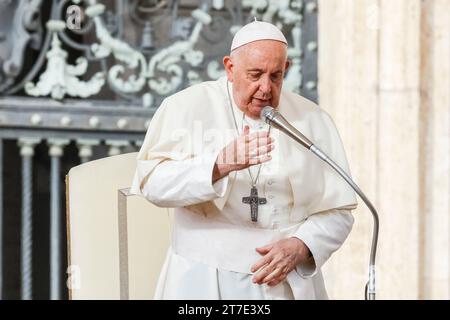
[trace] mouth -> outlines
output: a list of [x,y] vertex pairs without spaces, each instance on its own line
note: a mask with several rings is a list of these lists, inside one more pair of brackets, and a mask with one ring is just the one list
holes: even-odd
[[264,106],[270,105],[271,99],[265,99],[253,98],[255,102],[259,105],[263,105]]

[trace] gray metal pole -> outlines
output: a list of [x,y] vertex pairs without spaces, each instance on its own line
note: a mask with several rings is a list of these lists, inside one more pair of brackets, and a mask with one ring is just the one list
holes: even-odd
[[32,299],[32,161],[34,153],[34,145],[40,140],[32,139],[28,139],[24,138],[19,140],[20,149],[20,153],[22,157],[22,199],[21,244],[21,296],[22,300],[28,300]]
[[50,205],[51,209],[50,216],[50,300],[61,300],[61,243],[62,242],[61,235],[61,219],[60,196],[60,159],[63,154],[63,147],[70,141],[66,140],[59,140],[53,139],[49,141],[50,146],[49,153],[51,157],[51,201]]
[[376,300],[375,275],[375,267],[376,253],[378,241],[379,227],[379,217],[377,211],[373,205],[358,186],[345,171],[316,146],[312,145],[309,150],[312,152],[322,160],[332,167],[352,188],[360,197],[364,202],[367,206],[371,212],[373,219],[373,225],[372,242],[370,255],[369,268],[369,279],[366,286],[365,293],[365,300]]
[[59,188],[60,188],[58,176],[60,169],[60,158],[57,156],[52,156],[51,161],[51,201],[50,234],[50,281],[51,285],[50,290],[50,300],[60,300],[60,250],[61,249],[59,208],[60,204],[59,197]]

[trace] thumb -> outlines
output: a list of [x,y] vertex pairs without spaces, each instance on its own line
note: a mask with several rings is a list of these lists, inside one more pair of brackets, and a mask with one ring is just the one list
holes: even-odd
[[242,135],[244,136],[249,134],[250,129],[248,125],[245,125],[243,130]]
[[256,248],[256,251],[261,254],[265,254],[270,251],[273,247],[273,245],[271,244],[267,245],[262,247]]

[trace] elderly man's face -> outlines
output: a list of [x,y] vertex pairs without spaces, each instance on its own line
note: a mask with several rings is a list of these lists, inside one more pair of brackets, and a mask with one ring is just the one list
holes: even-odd
[[233,96],[238,107],[248,116],[255,119],[259,117],[261,110],[266,106],[278,107],[281,90],[285,71],[288,66],[287,57],[287,47],[284,43],[273,40],[261,40],[250,43],[239,48],[232,52],[231,56],[226,56],[223,61],[227,75],[229,81],[233,83]]

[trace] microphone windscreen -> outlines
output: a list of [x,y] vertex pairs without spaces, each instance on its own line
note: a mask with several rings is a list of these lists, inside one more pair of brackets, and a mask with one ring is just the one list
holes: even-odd
[[274,110],[274,108],[270,106],[267,106],[263,108],[260,113],[260,119],[266,122],[267,118],[271,116],[273,114]]

